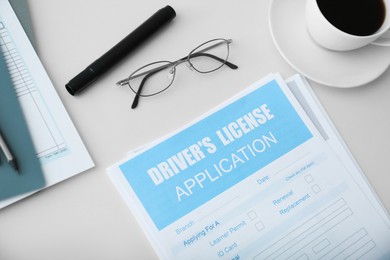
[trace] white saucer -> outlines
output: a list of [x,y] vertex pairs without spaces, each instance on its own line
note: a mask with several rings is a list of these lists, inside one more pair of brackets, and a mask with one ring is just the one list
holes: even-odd
[[285,60],[296,70],[310,79],[321,84],[336,87],[346,88],[360,86],[366,84],[380,76],[390,66],[390,48],[371,45],[366,46],[357,50],[345,52],[338,52],[327,50],[321,47],[314,42],[306,29],[305,20],[305,0],[272,0],[269,12],[269,26],[274,43]]

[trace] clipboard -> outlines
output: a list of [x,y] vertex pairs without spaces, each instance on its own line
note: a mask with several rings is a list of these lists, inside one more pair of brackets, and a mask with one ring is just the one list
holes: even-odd
[[45,186],[45,181],[40,163],[37,157],[35,149],[19,102],[14,89],[3,55],[0,52],[0,128],[3,136],[17,161],[19,170],[19,174],[15,173],[14,169],[7,164],[3,154],[0,153],[0,201],[9,198],[29,192],[36,191]]

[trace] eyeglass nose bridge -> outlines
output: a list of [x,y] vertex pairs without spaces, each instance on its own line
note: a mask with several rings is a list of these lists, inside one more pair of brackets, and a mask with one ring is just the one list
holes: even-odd
[[189,60],[189,57],[185,57],[183,58],[182,58],[174,62],[174,66],[172,66],[176,69],[177,66],[183,63],[186,63],[186,67],[188,68],[192,71],[194,71],[194,70],[193,66]]

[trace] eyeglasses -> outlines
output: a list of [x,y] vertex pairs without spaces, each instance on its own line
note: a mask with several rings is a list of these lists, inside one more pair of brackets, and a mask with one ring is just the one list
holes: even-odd
[[148,64],[135,71],[128,77],[115,83],[120,86],[128,85],[135,95],[131,108],[137,107],[140,97],[148,97],[156,95],[168,89],[172,84],[175,78],[176,72],[176,66],[185,62],[188,62],[190,68],[200,73],[209,73],[217,70],[225,65],[232,69],[237,69],[237,66],[227,61],[229,54],[229,44],[233,41],[230,39],[214,39],[206,42],[193,49],[187,56],[173,62],[167,61],[159,61]]

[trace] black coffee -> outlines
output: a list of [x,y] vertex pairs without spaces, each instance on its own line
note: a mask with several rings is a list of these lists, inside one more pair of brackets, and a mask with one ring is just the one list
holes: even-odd
[[316,0],[321,11],[328,21],[337,28],[347,33],[360,36],[365,36],[373,34],[381,27],[384,21],[386,12],[386,8],[383,0]]

